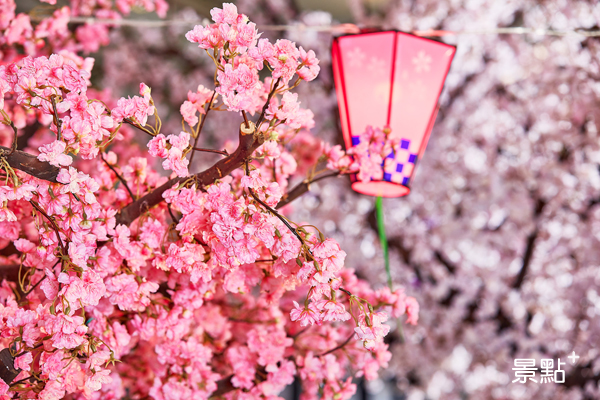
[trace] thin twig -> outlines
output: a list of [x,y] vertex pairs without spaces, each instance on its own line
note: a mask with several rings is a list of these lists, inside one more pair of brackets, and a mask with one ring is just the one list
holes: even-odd
[[309,325],[290,337],[293,339],[295,339],[312,327],[312,325]]
[[54,122],[57,128],[57,140],[62,140],[62,134],[61,132],[62,122],[58,116],[58,114],[55,97],[53,94],[51,97],[51,101],[53,108],[53,114]]
[[242,111],[242,115],[244,119],[246,127],[246,129],[249,129],[250,127],[247,115],[245,111],[243,109]]
[[140,125],[136,123],[132,120],[128,118],[124,118],[124,120],[123,121],[149,135],[153,137],[155,136],[154,134]]
[[39,286],[41,282],[43,282],[47,277],[46,275],[40,279],[31,289],[24,293],[24,295],[25,299],[28,295],[29,294]]
[[284,223],[289,230],[299,239],[301,243],[304,243],[304,239],[299,235],[295,228],[294,228],[289,224],[285,218],[281,216],[278,212],[269,206],[261,200],[256,195],[252,190],[253,189],[248,188],[249,191],[253,198],[269,211]]
[[58,241],[63,252],[63,254],[67,254],[67,252],[59,233],[59,229],[56,223],[39,205],[35,200],[30,200],[30,202],[35,209],[39,212],[46,217],[51,224],[56,234],[57,238]]
[[33,376],[31,375],[27,377],[15,382],[11,384],[10,383],[10,387],[12,387],[22,383],[25,383],[25,381],[30,380]]
[[[214,90],[210,100],[206,107],[204,116],[202,118],[200,122],[194,143],[194,148],[196,148],[201,133],[207,117],[209,112],[212,108],[212,106],[214,99],[216,95],[216,90]],[[190,159],[189,166],[191,167],[195,152],[192,152]]]
[[43,346],[43,342],[42,342],[30,349],[25,351],[23,351],[20,353],[15,355],[14,358],[20,357],[21,356],[28,352],[32,352],[31,351],[36,349],[42,346]]
[[8,154],[9,156],[13,154],[17,149],[18,133],[17,129],[13,122],[11,121],[9,121],[9,125],[10,125],[14,132],[13,142],[12,143],[10,152]]
[[173,222],[178,224],[179,222],[179,220],[175,217],[170,205],[171,204],[167,204],[167,208],[171,218],[172,218]]
[[281,80],[281,77],[276,80],[273,90],[269,93],[269,94],[267,99],[262,109],[261,114],[255,126],[257,131],[260,129],[260,126],[264,120],[266,112],[269,106],[271,100],[278,88],[278,86]]
[[316,356],[317,357],[321,357],[327,355],[336,351],[342,348],[348,344],[353,337],[354,335],[354,333],[352,333],[344,342],[334,348],[331,349],[327,351]]
[[[286,219],[282,216],[275,210],[265,203],[255,194],[251,188],[247,188],[252,197],[275,216],[286,225],[287,228],[299,239],[302,244],[304,244],[304,240],[294,228],[288,223]],[[246,171],[248,174],[248,161],[246,161]]]
[[133,193],[129,187],[126,181],[116,170],[104,157],[102,153],[100,153],[100,157],[102,160],[111,171],[115,174],[118,179],[124,186],[128,192],[132,200],[133,201],[137,200],[136,199]]
[[[41,380],[37,378],[33,375],[31,375],[27,377],[15,382],[11,384],[10,385],[11,388],[19,384],[24,383],[27,381],[32,379],[39,382],[43,382]],[[20,372],[21,372],[21,370],[17,370]]]
[[[37,283],[26,292],[22,293],[25,299],[28,295],[29,294],[47,278],[47,275],[44,276],[44,277],[40,279]],[[53,269],[62,261],[58,260],[52,267],[52,269]]]
[[[214,153],[219,154],[225,156],[229,156],[230,154],[225,150],[218,150],[202,148],[193,147],[192,150],[196,151]],[[191,163],[191,158],[190,161]]]

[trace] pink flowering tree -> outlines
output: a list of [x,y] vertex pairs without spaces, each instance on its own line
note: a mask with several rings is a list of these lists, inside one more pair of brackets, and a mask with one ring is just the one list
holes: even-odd
[[[74,1],[71,8],[62,8],[37,24],[24,14],[14,15],[14,1],[2,1],[2,50],[7,56],[0,67],[2,119],[0,238],[3,278],[0,288],[0,397],[25,399],[98,398],[202,399],[211,397],[238,398],[274,398],[297,377],[302,381],[303,398],[349,399],[355,391],[352,377],[375,377],[379,368],[387,366],[391,356],[383,339],[390,330],[385,320],[407,316],[407,321],[416,325],[419,305],[400,288],[374,290],[344,265],[347,254],[315,225],[293,221],[287,216],[292,202],[308,191],[309,185],[323,177],[360,171],[368,179],[370,160],[384,146],[392,146],[381,131],[371,132],[371,146],[351,157],[311,135],[314,114],[301,106],[296,87],[320,73],[316,54],[285,39],[273,41],[261,37],[254,24],[231,3],[211,11],[213,24],[195,27],[184,36],[203,50],[214,71],[212,85],[193,85],[180,107],[175,131],[163,128],[160,108],[147,85],[139,82],[139,95],[115,99],[91,86],[92,58],[83,59],[76,53],[96,50],[108,40],[107,26],[79,26],[74,33],[66,27],[68,18],[83,15],[117,18],[139,2],[120,0],[98,4]],[[208,117],[223,111],[236,124],[237,142],[227,143],[224,150],[203,147],[202,131]],[[143,2],[147,10],[164,14],[166,5],[160,0]],[[209,166],[198,172],[192,170],[194,156]]]

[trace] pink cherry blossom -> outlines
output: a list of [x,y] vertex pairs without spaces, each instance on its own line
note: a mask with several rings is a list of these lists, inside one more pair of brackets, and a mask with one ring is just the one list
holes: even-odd
[[314,325],[314,324],[321,325],[321,320],[320,312],[313,303],[309,303],[309,307],[300,307],[298,303],[294,301],[294,306],[295,308],[291,310],[290,316],[292,321],[299,321],[301,326]]
[[[212,57],[189,53],[191,63],[204,56],[192,80],[178,75],[179,61],[166,70],[167,61],[146,53],[145,43],[153,42],[159,53],[163,44],[152,34],[127,50],[141,53],[124,58],[123,32],[109,23],[68,27],[71,19],[117,20],[138,8],[164,16],[166,4],[161,0],[98,2],[76,2],[33,20],[27,13],[16,15],[14,1],[0,1],[0,29],[5,39],[0,77],[3,117],[19,131],[18,149],[38,158],[33,169],[14,164],[8,156],[7,178],[0,187],[0,243],[6,269],[22,264],[18,283],[9,275],[0,284],[0,332],[3,341],[14,347],[15,367],[22,369],[17,393],[1,386],[0,391],[38,399],[81,398],[209,399],[227,379],[228,399],[274,399],[299,376],[307,397],[346,399],[356,390],[349,378],[372,377],[389,362],[382,312],[407,313],[410,323],[416,322],[416,305],[393,292],[375,291],[343,266],[354,262],[329,235],[338,228],[315,226],[297,220],[290,207],[282,212],[278,207],[294,187],[322,168],[316,164],[326,161],[344,173],[359,171],[358,157],[387,150],[393,143],[375,129],[364,133],[368,146],[355,154],[334,150],[310,132],[328,108],[315,103],[315,113],[301,107],[309,102],[295,88],[317,77],[319,61],[302,38],[263,40],[256,26],[231,3],[211,12],[214,24],[196,27],[185,35]],[[240,149],[235,149],[242,110],[251,121],[263,120],[253,135],[240,138]],[[103,73],[91,80],[94,58],[80,56],[87,52],[101,52]],[[229,154],[196,154],[192,147],[224,146]],[[124,90],[139,85],[139,96],[128,97]],[[13,128],[3,125],[6,133],[4,146],[9,146]],[[199,175],[189,174],[192,153]],[[174,37],[163,42],[176,47],[181,42]],[[324,82],[323,94],[333,86]]]
[[390,331],[390,326],[383,324],[387,319],[387,315],[381,312],[376,313],[370,313],[369,315],[363,314],[360,315],[358,325],[355,329],[355,338],[363,341],[363,345],[367,350],[371,350],[375,348],[376,343],[381,342],[383,338]]
[[406,301],[406,312],[408,316],[407,320],[407,324],[408,323],[415,325],[418,323],[419,315],[419,305],[415,298],[411,297],[407,297],[405,301]]
[[33,360],[33,356],[31,352],[28,352],[16,358],[15,359],[14,365],[16,369],[20,369],[26,371],[30,371],[31,369],[30,363],[31,364]]
[[8,391],[10,387],[2,380],[0,380],[0,395],[4,396]]
[[167,147],[167,142],[166,137],[162,134],[158,134],[152,139],[148,142],[149,154],[156,157],[166,158],[169,153]]

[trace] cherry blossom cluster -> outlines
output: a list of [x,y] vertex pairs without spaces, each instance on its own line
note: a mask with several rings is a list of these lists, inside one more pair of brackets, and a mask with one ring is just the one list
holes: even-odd
[[[440,109],[429,144],[408,196],[383,200],[394,280],[410,282],[422,308],[428,310],[421,315],[418,329],[405,330],[406,343],[393,343],[390,378],[385,386],[366,386],[374,398],[394,391],[394,396],[412,398],[502,398],[600,398],[598,359],[594,339],[600,331],[597,315],[597,283],[589,277],[598,275],[598,183],[597,160],[589,156],[598,152],[598,92],[593,90],[596,63],[583,61],[598,58],[600,47],[583,35],[564,40],[538,34],[532,41],[529,35],[473,35],[441,38],[444,42],[457,45],[458,50],[440,99]],[[351,3],[355,21],[366,26],[388,26],[405,31],[435,29],[459,31],[465,26],[476,29],[519,21],[519,27],[548,27],[560,23],[562,30],[594,30],[598,6],[590,3],[552,1],[537,9],[535,0],[495,7],[495,2],[485,0],[475,9],[450,1],[422,1],[416,8],[407,3],[389,2],[373,8],[360,1]],[[313,197],[301,199],[310,210],[295,206],[295,218],[310,218],[311,223],[329,226],[348,255],[346,262],[370,280],[382,280],[378,240],[372,218],[354,216],[369,209],[366,197],[351,194],[345,179],[334,179],[312,185]],[[564,359],[574,351],[582,357],[572,369],[566,366],[567,384],[515,384],[514,358],[535,359],[538,368],[542,359]],[[317,113],[317,128],[335,124],[339,114],[332,91],[312,85],[311,106]],[[322,54],[329,54],[330,36],[291,28],[287,37]],[[331,16],[319,11],[300,16],[298,23],[324,25],[331,23]],[[295,16],[293,8],[263,9],[262,20],[275,21],[279,15]],[[332,143],[338,132],[324,129],[320,136]],[[241,10],[252,9],[252,0],[236,3]],[[318,78],[323,87],[329,84],[330,77],[323,74]],[[321,61],[322,70],[327,70],[325,57]]]
[[[33,109],[41,114],[40,118],[45,121],[53,120],[52,129],[56,132],[58,141],[41,147],[39,159],[56,166],[71,164],[72,160],[65,153],[79,154],[84,159],[94,158],[98,153],[97,143],[108,139],[112,134],[107,130],[114,127],[113,119],[106,114],[105,106],[100,102],[88,100],[86,93],[90,72],[72,61],[60,55],[53,55],[48,58],[44,56],[35,58],[27,57],[16,63],[0,67],[0,85],[7,89],[3,94],[10,92],[16,96],[16,104],[26,109]],[[57,115],[62,115],[60,126],[52,119]]]
[[[0,188],[0,240],[2,264],[15,266],[18,278],[0,282],[0,343],[3,367],[17,372],[12,380],[0,380],[0,397],[21,399],[100,398],[207,399],[211,397],[273,399],[299,375],[306,390],[305,398],[349,399],[356,389],[351,376],[375,379],[380,368],[387,366],[391,356],[383,339],[389,333],[388,314],[414,324],[418,321],[418,304],[402,290],[374,289],[344,266],[346,255],[338,243],[311,225],[294,223],[278,210],[293,176],[310,168],[324,146],[307,131],[314,125],[312,112],[300,108],[297,94],[290,91],[302,80],[311,80],[318,71],[318,60],[290,41],[260,42],[254,26],[229,3],[211,12],[220,38],[198,39],[217,40],[212,56],[217,64],[217,87],[213,91],[200,85],[179,108],[184,124],[181,133],[162,134],[162,124],[148,85],[140,84],[139,96],[114,99],[90,89],[90,60],[65,55],[29,56],[0,67],[3,124],[15,129],[6,139],[16,147],[21,124],[14,123],[19,112],[42,127],[27,142],[47,171],[31,177],[9,161],[9,154],[32,158],[20,148],[0,154],[3,184]],[[254,149],[227,175],[217,168],[220,177],[207,182],[188,172],[191,155],[200,151],[190,144],[193,137],[197,141],[209,111],[222,108],[259,115],[255,123],[240,115],[240,141],[251,141]],[[147,150],[124,138],[135,129],[148,139]],[[266,65],[273,73],[263,81],[258,80],[258,70]],[[254,105],[246,109],[231,106],[245,97]],[[232,152],[210,150],[233,164]],[[139,207],[139,216],[127,220],[125,216],[132,207]],[[123,12],[135,2],[122,1],[117,4]],[[188,36],[203,34],[207,28],[197,27]],[[153,168],[156,161],[162,162],[162,171]],[[295,73],[300,80],[288,85]],[[163,171],[173,171],[170,180]]]
[[[239,14],[236,5],[226,2],[222,9],[214,9],[210,12],[215,23],[206,27],[199,25],[185,35],[189,41],[196,43],[210,55],[218,69],[217,74],[218,85],[216,91],[221,95],[226,106],[232,111],[246,111],[253,114],[261,108],[265,97],[272,89],[274,84],[287,86],[294,75],[298,75],[297,85],[301,79],[308,81],[313,80],[319,72],[318,61],[313,51],[305,51],[302,47],[298,49],[294,43],[283,38],[273,44],[267,39],[260,39],[255,24],[250,22],[244,14]],[[269,86],[259,80],[259,73],[265,66],[270,70],[272,79]],[[286,109],[293,110],[297,105],[295,99],[288,95]]]
[[383,176],[383,168],[384,162],[392,163],[396,161],[390,154],[395,155],[401,154],[399,147],[400,143],[399,139],[391,136],[391,129],[387,128],[381,129],[367,126],[366,130],[360,136],[360,143],[352,147],[346,151],[343,150],[341,145],[327,146],[324,150],[324,155],[327,162],[327,168],[337,171],[343,174],[356,174],[357,179],[361,181],[366,182],[373,180],[382,180]]
[[[72,32],[68,26],[69,18],[82,16],[106,19],[119,19],[130,13],[132,7],[140,7],[149,12],[156,12],[160,17],[164,17],[168,9],[168,5],[165,0],[114,0],[100,2],[93,0],[70,0],[70,6],[64,6],[55,10],[51,15],[38,22],[29,15],[24,13],[15,14],[16,5],[14,0],[3,0],[0,6],[0,46],[5,61],[15,61],[22,57],[17,49],[19,46],[25,50],[25,54],[33,56],[40,55],[48,55],[48,49],[73,54],[80,52],[90,53],[98,50],[109,43],[109,27],[105,24],[88,23],[79,25]],[[56,0],[43,1],[52,5],[56,5]]]
[[[2,286],[10,291],[2,296],[2,342],[14,355],[15,368],[29,376],[28,381],[32,383],[26,392],[36,391],[41,399],[60,398],[67,393],[84,393],[88,396],[110,380],[105,364],[113,358],[114,353],[96,336],[89,332],[84,309],[98,305],[110,290],[103,281],[103,274],[92,265],[97,256],[97,243],[114,234],[114,212],[104,209],[98,202],[95,194],[99,189],[98,183],[88,175],[73,168],[61,169],[57,177],[58,183],[52,184],[18,173],[6,166],[5,171],[11,178],[11,185],[2,187],[3,206],[1,230],[3,238],[11,240],[22,258],[22,266],[28,269],[27,275],[30,287],[26,292],[22,285],[20,291],[4,282]],[[0,390],[5,394],[9,387],[2,381]],[[28,307],[21,306],[25,297]],[[33,292],[37,285],[40,292]]]
[[[402,344],[392,318],[384,323],[393,326],[386,339],[393,356],[383,377],[387,385],[366,385],[370,395],[377,398],[379,389],[410,398],[467,396],[478,398],[600,398],[595,338],[600,330],[597,315],[597,243],[599,213],[597,168],[598,94],[593,88],[599,42],[579,34],[561,38],[538,35],[484,35],[443,36],[442,41],[459,46],[440,100],[440,111],[427,149],[408,196],[383,200],[394,282],[403,282],[425,310],[419,319],[419,327],[406,327]],[[316,128],[283,139],[279,159],[267,155],[261,161],[261,175],[278,181],[284,191],[292,190],[311,170],[322,150],[321,140],[332,143],[339,141],[337,104],[328,64],[332,34],[298,27],[335,25],[332,15],[321,11],[299,11],[289,2],[271,2],[257,9],[255,0],[236,0],[239,12],[251,15],[254,22],[291,25],[283,37],[317,53],[322,71],[313,84],[301,86],[300,100],[315,112]],[[533,0],[508,4],[484,0],[478,8],[465,8],[461,2],[423,0],[413,6],[408,2],[381,2],[376,5],[352,1],[351,8],[355,21],[366,26],[388,26],[404,31],[435,29],[460,30],[467,26],[484,30],[522,21],[522,27],[554,27],[563,30],[595,30],[599,7],[592,2],[565,2],[550,0],[541,7]],[[131,77],[149,84],[162,109],[168,98],[175,109],[197,85],[200,74],[210,83],[214,72],[208,63],[180,63],[175,53],[190,55],[185,41],[178,40],[187,27],[179,26],[175,29],[147,28],[133,30],[114,30],[104,56],[128,61],[102,65],[103,83],[120,96],[126,96]],[[383,282],[382,255],[370,211],[374,199],[351,192],[346,177],[326,179],[310,185],[310,192],[288,206],[287,217],[312,223],[337,240],[347,255],[344,267],[356,268],[358,275],[371,282]],[[582,359],[567,374],[569,384],[514,384],[513,358],[539,358],[563,358],[575,350]],[[237,129],[225,129],[233,114],[211,111],[200,140],[231,151],[235,149]],[[513,287],[525,254],[532,254],[520,290]],[[205,15],[188,10],[172,14],[173,19],[201,20]],[[340,331],[327,349],[343,342],[351,331]],[[205,159],[196,154],[191,169]],[[329,325],[314,325],[296,340],[318,328]],[[304,392],[311,373],[301,378]],[[172,133],[179,132],[180,121],[174,121]],[[302,304],[305,292],[291,300]],[[538,205],[548,203],[538,215]]]
[[194,127],[199,121],[197,113],[201,115],[206,114],[205,105],[208,104],[213,96],[214,92],[200,84],[195,92],[188,91],[188,100],[184,101],[180,108],[180,112],[184,120],[190,127]]

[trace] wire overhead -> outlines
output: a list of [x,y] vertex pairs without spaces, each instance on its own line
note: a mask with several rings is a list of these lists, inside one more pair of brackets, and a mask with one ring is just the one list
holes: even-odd
[[[556,36],[560,37],[569,36],[600,37],[600,30],[572,30],[564,31],[542,28],[514,27],[497,27],[497,28],[486,30],[463,30],[459,31],[437,30],[415,30],[410,33],[420,36],[436,37],[447,36],[478,35],[498,35],[502,34],[519,35],[523,35],[530,34],[542,36]],[[158,20],[124,19],[105,19],[86,17],[71,17],[69,23],[105,24],[116,26],[127,26],[143,28],[153,28],[171,26],[185,26],[208,25],[209,21],[205,19],[199,21],[183,20]],[[257,27],[262,31],[285,31],[289,30],[340,33],[357,33],[361,30],[357,25],[351,24],[321,25],[307,25],[299,23],[288,25],[262,25]]]

